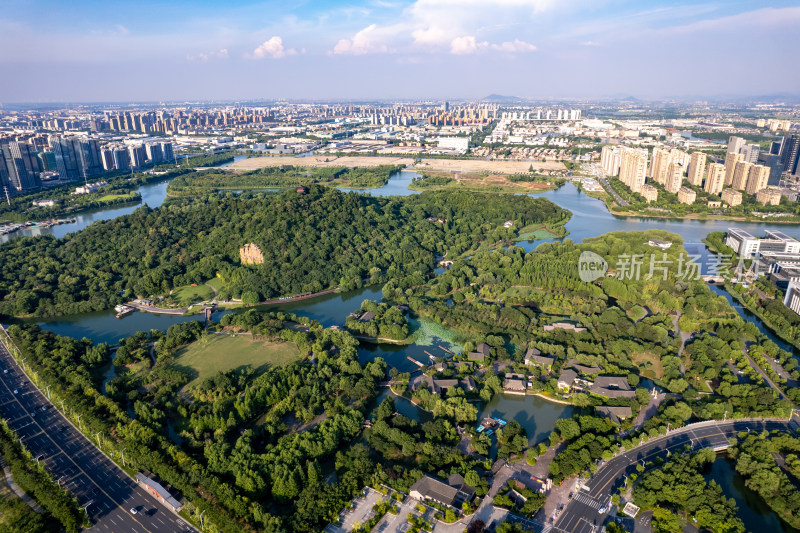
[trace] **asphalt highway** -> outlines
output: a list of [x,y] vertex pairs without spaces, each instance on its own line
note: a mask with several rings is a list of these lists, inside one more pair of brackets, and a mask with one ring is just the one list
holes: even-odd
[[750,420],[719,422],[707,422],[692,424],[674,431],[664,437],[653,440],[613,458],[604,464],[600,468],[587,484],[588,488],[578,491],[561,515],[555,525],[555,530],[573,533],[594,533],[600,530],[608,515],[607,511],[612,493],[616,488],[625,482],[625,476],[635,472],[637,463],[647,462],[688,445],[695,449],[710,447],[716,449],[728,448],[728,439],[743,431],[784,430],[798,426],[794,421],[778,420]]
[[[0,343],[0,417],[5,419],[34,457],[43,462],[53,478],[68,489],[86,509],[93,524],[91,531],[130,533],[191,532],[197,531],[145,491],[69,422],[29,380],[2,343]],[[133,507],[138,509],[135,515],[130,512]]]

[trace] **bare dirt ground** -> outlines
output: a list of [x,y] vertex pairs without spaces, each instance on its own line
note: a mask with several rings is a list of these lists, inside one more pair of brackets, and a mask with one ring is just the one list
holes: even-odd
[[383,165],[405,165],[412,170],[456,173],[479,174],[485,172],[492,174],[504,175],[522,173],[527,173],[532,166],[534,171],[553,170],[564,170],[564,164],[559,162],[472,160],[440,159],[422,159],[415,166],[414,159],[398,157],[346,156],[320,156],[306,157],[282,156],[266,157],[254,157],[233,163],[229,168],[234,169],[254,169],[285,165],[316,167],[373,167]]
[[564,166],[562,162],[516,161],[476,160],[436,159],[422,159],[418,164],[414,166],[414,170],[423,171],[427,170],[434,171],[469,173],[478,173],[487,172],[491,174],[512,174],[527,173],[532,166],[534,171],[551,170],[564,170]]
[[[472,173],[454,173],[443,171],[431,171],[425,170],[427,176],[452,176],[455,180],[455,184],[454,182],[443,188],[454,188],[460,186],[470,188],[483,188],[498,187],[519,189],[520,192],[531,191],[533,192],[543,190],[552,189],[553,187],[545,183],[527,182],[518,182],[512,183],[507,180],[506,175],[490,173],[488,176]],[[423,170],[416,166],[413,170]]]
[[319,156],[300,157],[288,156],[258,157],[250,158],[233,163],[229,168],[236,169],[249,169],[247,170],[286,165],[309,167],[374,167],[382,165],[405,165],[409,167],[413,166],[414,160],[409,158],[389,157],[349,156],[338,157],[331,155],[317,155]]

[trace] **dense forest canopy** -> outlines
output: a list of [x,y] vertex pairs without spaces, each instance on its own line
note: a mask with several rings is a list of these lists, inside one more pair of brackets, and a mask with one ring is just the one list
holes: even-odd
[[359,188],[373,188],[386,185],[392,173],[399,171],[403,166],[383,165],[375,167],[303,167],[284,165],[277,167],[271,167],[245,172],[234,172],[222,170],[206,170],[186,175],[174,180],[170,183],[168,192],[172,195],[187,195],[202,194],[211,190],[228,189],[244,189],[277,188],[301,186],[309,186],[313,184]]
[[[314,291],[336,286],[346,289],[360,287],[363,281],[413,277],[421,283],[435,265],[437,256],[460,254],[483,242],[492,243],[513,238],[515,230],[502,227],[510,219],[519,227],[535,223],[567,221],[569,214],[546,199],[461,192],[429,192],[405,198],[375,198],[313,185],[305,195],[292,190],[278,194],[210,195],[198,199],[176,198],[158,209],[140,208],[130,215],[98,223],[62,239],[43,237],[18,239],[0,246],[0,314],[45,316],[105,309],[134,296],[145,297],[166,294],[174,287],[203,282],[218,275],[224,282],[221,299],[249,293],[264,298]],[[239,257],[239,248],[247,243],[256,243],[264,254],[264,264],[242,266]]]

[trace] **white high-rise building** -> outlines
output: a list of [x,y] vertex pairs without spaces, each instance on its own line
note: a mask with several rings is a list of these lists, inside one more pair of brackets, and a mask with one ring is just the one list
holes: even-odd
[[630,188],[633,192],[640,192],[645,182],[647,171],[648,153],[646,149],[638,149],[622,147],[620,157],[620,180]]
[[682,164],[678,162],[670,162],[667,168],[666,178],[664,186],[667,191],[671,193],[676,194],[682,185],[684,170],[684,168]]
[[732,154],[736,154],[740,153],[741,148],[745,145],[745,141],[742,137],[732,136],[729,139],[726,156],[730,156]]
[[605,145],[601,151],[601,167],[607,176],[617,176],[620,171],[620,151],[619,147]]
[[758,162],[758,158],[760,151],[760,147],[755,144],[747,144],[740,148],[740,152],[743,156],[743,161],[755,164]]
[[720,194],[724,186],[725,178],[725,166],[719,163],[710,163],[708,167],[708,174],[705,183],[704,190],[710,194]]
[[695,186],[702,186],[707,157],[705,153],[701,152],[693,152],[690,156],[688,167],[688,173],[687,175],[689,183]]

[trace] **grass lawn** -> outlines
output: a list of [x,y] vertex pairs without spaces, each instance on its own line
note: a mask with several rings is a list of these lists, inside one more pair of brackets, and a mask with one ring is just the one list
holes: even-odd
[[218,290],[219,290],[223,287],[224,283],[222,279],[217,277],[214,277],[206,282],[206,284],[212,286]]
[[519,229],[518,237],[514,240],[521,241],[527,241],[547,239],[558,237],[556,235],[546,229],[546,227],[541,224],[532,224]]
[[171,299],[180,307],[187,307],[193,303],[212,299],[214,295],[213,290],[209,287],[203,284],[200,284],[195,287],[189,285],[176,288],[171,295]]
[[290,363],[298,358],[298,350],[295,344],[290,342],[277,342],[254,340],[251,335],[236,335],[210,334],[206,343],[201,339],[178,351],[175,361],[176,365],[193,369],[196,373],[195,378],[186,387],[191,387],[220,371],[224,371],[242,366],[250,366],[259,371],[263,371],[270,367]]
[[641,373],[642,376],[650,378],[655,378],[659,379],[663,377],[664,373],[664,369],[659,357],[655,354],[648,352],[641,352],[643,353],[632,354],[631,358],[643,369]]
[[127,198],[130,196],[126,193],[122,194],[110,194],[104,195],[96,199],[99,201],[110,201],[117,200],[121,198]]

